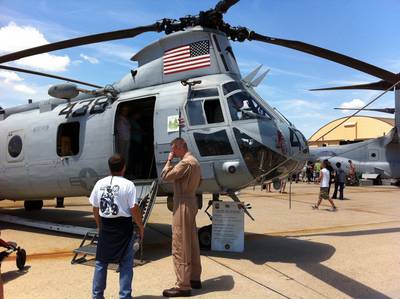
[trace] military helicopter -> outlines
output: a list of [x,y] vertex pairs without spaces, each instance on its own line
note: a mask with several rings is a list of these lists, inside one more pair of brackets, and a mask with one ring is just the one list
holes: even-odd
[[[134,55],[132,59],[138,62],[138,68],[131,71],[116,83],[90,90],[82,89],[71,83],[54,85],[49,90],[50,99],[0,110],[0,144],[5,147],[0,153],[0,199],[24,200],[26,209],[41,209],[44,198],[88,196],[96,181],[108,174],[107,158],[114,153],[122,151],[120,141],[122,133],[118,129],[118,120],[133,113],[138,115],[142,132],[140,144],[143,149],[140,155],[134,155],[131,150],[126,157],[129,162],[127,177],[139,184],[148,186],[157,180],[170,149],[170,141],[180,135],[187,140],[190,149],[200,161],[202,170],[202,182],[198,193],[226,194],[239,201],[235,192],[257,181],[277,181],[300,169],[309,156],[307,141],[299,130],[258,95],[254,88],[263,79],[264,73],[255,79],[258,69],[242,78],[230,41],[257,41],[293,49],[335,62],[381,78],[387,78],[391,73],[351,57],[305,43],[262,35],[244,27],[234,27],[223,21],[223,15],[239,0],[222,0],[213,8],[193,16],[182,17],[178,20],[165,19],[146,26],[85,36],[48,44],[0,56],[0,64],[34,55],[83,45],[134,37],[147,32],[165,32],[165,36],[147,46]],[[171,185],[160,182],[157,194],[170,195],[172,191]],[[184,119],[185,127],[180,130],[179,119]]]
[[[400,79],[399,74],[390,73],[392,76],[377,82],[355,85],[313,89],[311,91],[332,90],[346,90],[359,89],[380,90],[385,92],[394,91],[395,108],[366,108],[369,104],[359,109],[355,108],[334,108],[336,109],[357,110],[352,116],[362,111],[371,111],[391,114],[395,116],[395,126],[389,133],[383,136],[369,140],[351,144],[318,148],[310,148],[310,160],[321,160],[328,159],[334,168],[336,163],[339,162],[345,167],[349,166],[348,160],[351,160],[355,165],[358,172],[365,174],[377,184],[381,183],[383,179],[400,179],[400,144],[399,140],[400,128],[400,93],[398,84]],[[379,96],[370,101],[377,100]]]

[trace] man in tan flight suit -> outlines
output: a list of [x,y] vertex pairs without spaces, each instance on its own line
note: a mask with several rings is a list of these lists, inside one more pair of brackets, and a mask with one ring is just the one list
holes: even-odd
[[[172,238],[172,251],[174,267],[177,278],[176,287],[162,291],[164,297],[179,297],[191,295],[191,289],[199,289],[202,287],[200,279],[201,272],[200,253],[197,229],[195,219],[198,209],[196,197],[196,191],[200,184],[201,178],[201,172],[199,162],[188,150],[185,140],[181,138],[176,138],[171,143],[171,151],[165,166],[161,174],[162,179],[166,182],[174,182],[173,188],[174,192],[173,203]],[[170,163],[174,157],[178,157],[182,160],[174,166]]]

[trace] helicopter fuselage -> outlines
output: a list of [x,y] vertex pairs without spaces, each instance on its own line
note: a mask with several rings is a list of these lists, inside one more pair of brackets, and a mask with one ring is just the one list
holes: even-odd
[[[171,140],[179,136],[179,128],[176,124],[180,110],[186,126],[181,130],[181,136],[187,140],[190,149],[199,159],[202,169],[202,183],[199,192],[210,192],[215,193],[239,190],[259,178],[269,180],[286,176],[300,166],[298,161],[304,156],[307,147],[301,134],[262,100],[257,98],[254,90],[247,88],[240,82],[234,80],[228,75],[213,75],[194,79],[201,80],[201,84],[190,88],[176,82],[121,93],[115,102],[110,103],[106,97],[88,98],[80,101],[62,104],[48,111],[44,108],[13,114],[1,121],[0,132],[0,141],[3,146],[0,156],[0,197],[11,199],[35,199],[59,196],[80,196],[89,194],[95,182],[108,174],[107,158],[118,151],[116,124],[120,106],[140,102],[153,101],[154,111],[151,120],[154,132],[152,144],[157,174],[160,173],[169,153]],[[162,183],[161,188],[166,192],[171,192],[170,186]],[[65,150],[62,140],[64,136],[70,137]],[[144,157],[131,157],[135,163]],[[245,108],[237,109],[237,105],[244,104]],[[131,179],[143,179],[148,177],[135,177]]]
[[[3,110],[0,116],[0,143],[3,148],[0,152],[0,198],[16,199],[40,199],[44,198],[88,195],[96,181],[108,174],[107,159],[116,152],[121,152],[120,135],[117,124],[124,110],[128,110],[128,123],[139,117],[140,136],[131,137],[137,141],[136,145],[131,143],[130,152],[126,157],[129,161],[127,178],[134,180],[158,178],[170,150],[170,142],[179,135],[187,141],[189,148],[199,160],[202,168],[202,183],[198,192],[220,193],[236,191],[256,181],[268,181],[280,179],[301,168],[308,156],[308,147],[305,138],[289,121],[257,95],[250,82],[243,80],[228,40],[220,31],[198,27],[193,28],[168,35],[142,49],[132,58],[138,61],[139,67],[111,86],[116,94],[99,96],[84,95],[70,100],[52,99]],[[161,183],[159,191],[167,193],[173,192],[170,185]],[[180,130],[178,124],[179,116],[185,120],[185,127]]]

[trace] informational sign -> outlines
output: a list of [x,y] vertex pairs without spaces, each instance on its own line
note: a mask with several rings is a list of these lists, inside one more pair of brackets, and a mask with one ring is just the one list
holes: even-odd
[[168,116],[168,124],[167,131],[168,133],[172,132],[176,132],[179,131],[179,115],[171,115],[173,116]]
[[213,205],[212,232],[212,236],[211,249],[217,251],[243,252],[244,248],[244,213],[240,203],[234,202],[225,202],[221,201],[219,202],[214,202]]

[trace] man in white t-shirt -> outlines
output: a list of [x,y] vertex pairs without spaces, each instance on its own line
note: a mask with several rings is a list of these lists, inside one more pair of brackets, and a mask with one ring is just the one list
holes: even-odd
[[108,162],[111,175],[100,180],[96,184],[93,189],[89,200],[93,207],[93,211],[97,226],[99,230],[99,237],[96,254],[96,261],[93,282],[92,295],[93,299],[104,298],[104,291],[106,287],[107,269],[109,263],[118,263],[120,272],[119,280],[120,284],[119,298],[131,298],[133,273],[133,263],[134,253],[133,246],[134,232],[132,218],[133,217],[141,239],[143,239],[144,229],[141,219],[141,214],[136,195],[136,189],[133,183],[123,177],[126,169],[124,159],[121,155],[117,154],[109,158]]
[[337,209],[335,205],[331,199],[329,198],[329,194],[330,174],[329,170],[327,168],[326,161],[323,161],[321,167],[322,165],[322,169],[320,172],[318,180],[320,183],[320,189],[319,198],[317,204],[312,206],[313,209],[318,209],[319,206],[322,200],[322,199],[327,200],[329,201],[332,207],[331,211],[336,211]]

